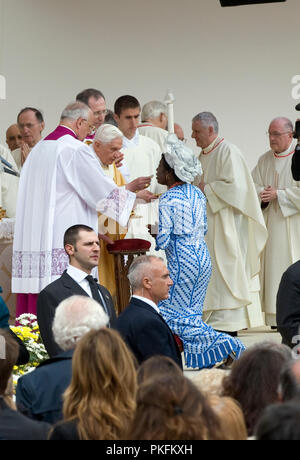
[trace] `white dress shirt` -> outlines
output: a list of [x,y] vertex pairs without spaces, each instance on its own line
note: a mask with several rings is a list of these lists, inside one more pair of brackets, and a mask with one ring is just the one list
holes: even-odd
[[136,295],[132,295],[132,298],[136,298],[148,304],[159,314],[160,314],[160,312],[158,306],[151,300],[147,298],[140,296]]
[[[86,278],[88,276],[87,273],[71,265],[69,265],[67,269],[67,273],[73,280],[79,284],[82,289],[84,289],[87,294],[92,298],[92,295],[89,282]],[[105,301],[100,290],[98,288],[99,295],[103,305],[104,309],[107,314],[107,309]],[[90,274],[93,276],[93,273]]]

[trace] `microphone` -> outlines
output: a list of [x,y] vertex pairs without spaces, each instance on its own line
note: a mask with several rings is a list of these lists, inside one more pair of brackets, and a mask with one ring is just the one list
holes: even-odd
[[7,168],[2,166],[1,171],[1,173],[3,169],[3,172],[10,174],[14,176],[20,177],[18,176],[20,176],[20,174],[13,170],[11,170]]
[[18,177],[20,176],[19,172],[15,171],[14,167],[6,160],[0,155],[0,160],[3,165],[7,167],[3,167],[3,171],[10,174],[14,175]]

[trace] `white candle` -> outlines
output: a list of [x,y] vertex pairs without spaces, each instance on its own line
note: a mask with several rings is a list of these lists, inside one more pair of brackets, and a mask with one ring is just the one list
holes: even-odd
[[175,100],[174,96],[171,90],[168,90],[167,93],[165,100],[166,105],[167,103],[168,109],[168,130],[170,134],[173,134],[174,132],[174,112],[173,103]]

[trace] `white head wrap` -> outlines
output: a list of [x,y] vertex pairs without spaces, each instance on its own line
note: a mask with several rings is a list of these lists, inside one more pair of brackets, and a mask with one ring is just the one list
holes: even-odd
[[192,183],[196,178],[202,176],[202,169],[201,165],[199,161],[194,154],[192,150],[184,145],[182,141],[179,140],[175,134],[169,134],[167,138],[167,144],[166,153],[164,153],[164,157],[168,164],[174,171],[177,177],[183,181],[188,183]]

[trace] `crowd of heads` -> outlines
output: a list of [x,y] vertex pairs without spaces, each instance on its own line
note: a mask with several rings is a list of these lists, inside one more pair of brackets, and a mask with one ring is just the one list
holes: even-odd
[[[118,332],[107,328],[109,318],[97,302],[89,297],[74,296],[65,300],[57,307],[53,324],[53,333],[56,342],[63,351],[75,349],[72,361],[72,379],[63,396],[63,423],[76,422],[79,439],[120,440],[244,440],[251,436],[261,439],[300,439],[300,361],[294,359],[289,348],[275,343],[264,343],[253,346],[246,350],[229,371],[215,368],[201,370],[194,379],[187,378],[171,358],[159,356],[152,357],[139,365]],[[61,113],[60,122],[74,131],[79,140],[84,140],[92,131],[96,131],[92,146],[103,165],[111,165],[122,146],[123,135],[132,140],[141,121],[167,130],[168,113],[166,104],[154,100],[142,106],[135,97],[129,95],[119,96],[114,105],[114,112],[107,110],[105,97],[102,92],[94,89],[87,89],[78,94],[75,102],[70,103]],[[160,258],[152,256],[139,256],[130,266],[128,277],[133,294],[142,296],[156,303],[167,298],[172,281],[167,268]],[[179,125],[176,125],[177,137],[169,139],[167,150],[162,157],[157,173],[158,182],[168,186],[175,182],[191,182],[203,172],[192,151],[183,145],[184,135]],[[73,266],[83,267],[89,272],[98,265],[100,250],[98,236],[89,226],[75,225],[64,234],[64,248]],[[6,134],[7,144],[12,151],[21,148],[24,142],[31,149],[40,141],[45,124],[42,112],[32,107],[24,107],[17,116],[17,123],[9,127]],[[0,359],[0,395],[13,407],[11,395],[11,375],[18,356],[18,346],[5,330],[0,330],[0,335],[6,342],[6,359]],[[192,135],[198,147],[205,149],[217,138],[219,131],[218,121],[211,112],[201,112],[192,118]],[[271,147],[276,154],[285,151],[293,138],[293,125],[287,118],[279,117],[271,121],[268,131]]]
[[[299,439],[300,401],[300,360],[296,359],[288,347],[272,342],[264,342],[249,347],[238,361],[234,362],[230,371],[217,368],[200,370],[194,377],[187,377],[173,360],[165,356],[153,356],[139,365],[118,332],[106,327],[108,318],[98,303],[88,297],[74,296],[60,303],[56,311],[53,327],[55,339],[63,350],[74,349],[71,381],[63,395],[63,421],[57,423],[49,432],[50,439],[56,427],[63,423],[76,423],[79,440],[245,440],[250,437],[261,440]],[[0,360],[0,394],[13,409],[11,375],[18,356],[18,344],[5,330],[0,330],[0,337],[6,340],[6,360]],[[143,259],[135,265],[141,269],[141,273],[147,273],[147,260]],[[137,280],[138,287],[143,280]]]

